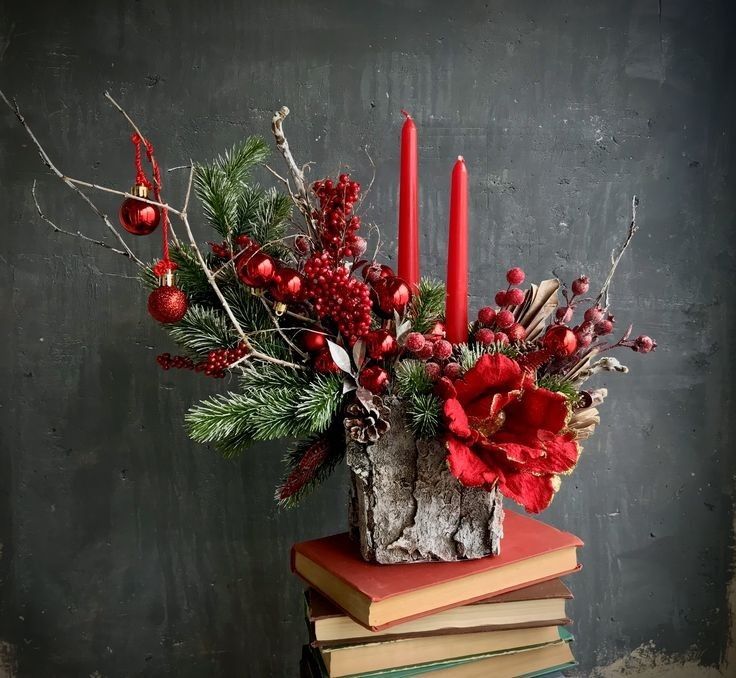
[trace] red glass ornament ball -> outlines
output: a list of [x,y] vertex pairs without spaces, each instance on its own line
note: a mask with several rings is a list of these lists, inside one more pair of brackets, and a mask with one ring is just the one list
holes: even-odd
[[544,346],[553,353],[558,356],[568,356],[574,353],[578,345],[578,341],[573,331],[566,327],[561,325],[551,325],[546,332],[543,341]]
[[129,197],[123,201],[119,211],[119,219],[122,226],[126,231],[134,235],[147,235],[153,232],[158,226],[160,219],[160,211],[158,207],[147,203],[135,198]]
[[301,343],[305,350],[311,353],[316,353],[322,351],[327,348],[327,339],[325,334],[311,330],[307,330],[301,333],[300,338]]
[[262,252],[257,252],[249,256],[242,257],[238,266],[237,274],[241,282],[249,287],[258,288],[262,288],[268,285],[275,277],[277,268],[275,262],[272,257]]
[[410,286],[400,278],[394,276],[383,278],[374,284],[374,307],[377,313],[385,317],[392,317],[395,311],[401,314],[405,311],[413,296]]
[[175,286],[163,285],[153,290],[148,297],[148,310],[150,315],[159,322],[167,324],[179,322],[186,314],[188,307],[188,300],[186,295],[182,290]]
[[365,266],[362,271],[362,275],[365,281],[371,284],[375,283],[382,279],[392,277],[394,276],[394,271],[388,265],[380,265],[374,262]]
[[278,301],[289,303],[295,303],[301,300],[304,296],[306,285],[303,275],[293,268],[287,267],[280,267],[277,272],[274,278],[274,284],[271,291],[274,298]]
[[370,357],[377,360],[387,358],[395,354],[398,350],[398,344],[396,338],[387,330],[379,329],[381,330],[375,330],[369,333],[366,338],[366,344]]
[[380,394],[387,388],[389,381],[389,377],[386,370],[377,366],[372,366],[363,370],[359,376],[359,384],[375,394]]
[[341,371],[338,365],[334,362],[328,349],[325,349],[316,355],[314,362],[314,367],[317,372],[324,373],[338,373]]

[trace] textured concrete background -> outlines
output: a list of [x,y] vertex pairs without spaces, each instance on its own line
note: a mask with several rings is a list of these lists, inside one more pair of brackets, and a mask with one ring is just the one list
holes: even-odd
[[[626,227],[631,194],[641,195],[641,230],[612,290],[617,317],[658,338],[661,349],[649,358],[625,354],[634,374],[601,381],[611,390],[603,424],[545,519],[584,538],[583,572],[571,581],[580,675],[684,675],[715,675],[726,654],[734,460],[733,334],[735,95],[734,3],[675,0],[597,1],[385,2],[19,2],[0,0],[0,86],[17,98],[45,146],[67,174],[123,188],[132,181],[129,131],[101,95],[109,87],[154,139],[165,167],[208,158],[249,133],[268,134],[271,110],[285,103],[293,109],[287,128],[298,159],[316,161],[315,177],[347,165],[367,184],[371,173],[362,148],[367,145],[378,169],[367,213],[383,228],[387,253],[394,252],[399,108],[412,110],[421,130],[422,270],[440,276],[444,270],[449,172],[455,154],[466,156],[472,179],[472,308],[490,299],[508,266],[521,263],[532,280],[556,270],[568,279],[584,271],[600,282]],[[294,541],[342,529],[345,517],[344,476],[339,475],[297,512],[281,513],[271,501],[282,455],[279,445],[265,445],[232,464],[187,441],[180,424],[186,407],[216,386],[193,375],[159,372],[153,356],[172,347],[146,314],[145,299],[124,259],[51,232],[36,217],[28,190],[36,177],[44,209],[62,225],[102,236],[101,224],[43,168],[9,112],[0,112],[0,181],[4,216],[0,241],[2,375],[0,485],[0,665],[9,676],[292,676],[304,634],[298,584],[288,575],[288,546]],[[184,176],[171,174],[169,197],[180,201]],[[158,238],[133,242],[146,258],[154,255]],[[113,214],[119,201],[97,194],[100,205]]]

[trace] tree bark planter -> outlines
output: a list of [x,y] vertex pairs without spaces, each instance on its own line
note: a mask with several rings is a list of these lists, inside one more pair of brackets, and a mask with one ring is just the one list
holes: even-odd
[[464,487],[447,469],[445,446],[438,440],[416,440],[405,423],[403,408],[397,400],[388,401],[390,429],[376,443],[364,445],[347,438],[347,459],[351,477],[349,520],[351,536],[359,543],[363,559],[385,564],[424,561],[453,561],[498,555],[503,534],[502,526],[503,516],[502,499],[499,492]]

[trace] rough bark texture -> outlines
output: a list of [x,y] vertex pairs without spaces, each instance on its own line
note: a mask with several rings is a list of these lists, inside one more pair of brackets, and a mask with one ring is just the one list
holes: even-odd
[[361,445],[351,440],[347,441],[347,459],[351,472],[350,525],[352,537],[360,543],[361,553],[366,560],[387,563],[433,560],[450,561],[476,558],[499,553],[502,530],[503,511],[500,493],[465,487],[447,470],[445,449],[439,441],[416,441],[406,426],[401,406],[395,402],[391,404],[390,431],[372,445]]

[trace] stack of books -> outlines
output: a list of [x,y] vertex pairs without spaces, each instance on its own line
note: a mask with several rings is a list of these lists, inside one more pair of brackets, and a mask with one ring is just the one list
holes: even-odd
[[292,570],[310,586],[305,592],[306,614],[311,642],[303,648],[300,672],[304,678],[404,678],[428,674],[434,677],[549,676],[576,665],[571,649],[572,636],[567,629],[566,601],[573,596],[559,577],[578,571],[577,548],[583,545],[579,538],[512,511],[506,511],[501,555],[465,562],[382,565],[364,562],[347,533],[296,544],[292,550]]

